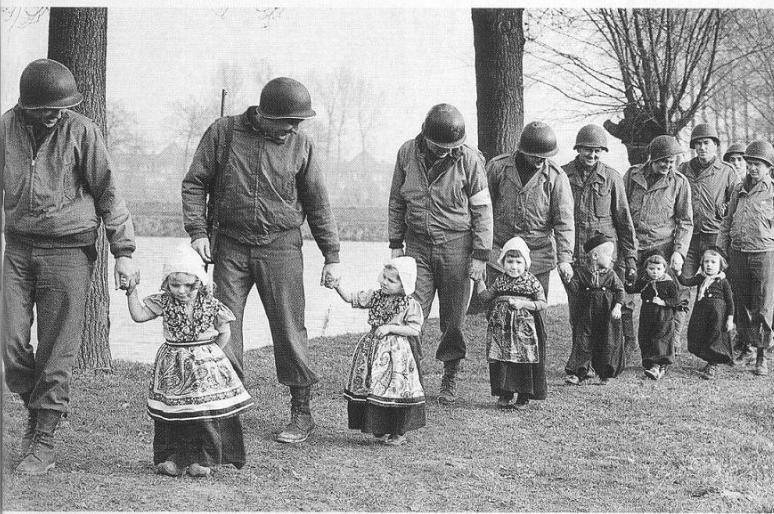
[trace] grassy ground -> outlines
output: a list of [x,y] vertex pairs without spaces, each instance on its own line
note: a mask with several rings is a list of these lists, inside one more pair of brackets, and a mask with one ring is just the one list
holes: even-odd
[[152,424],[143,410],[149,366],[116,361],[114,375],[79,374],[73,384],[72,415],[57,435],[59,463],[46,477],[19,477],[10,472],[20,458],[18,446],[24,420],[24,407],[10,396],[5,397],[3,445],[4,510],[379,510],[418,511],[480,510],[575,511],[774,511],[774,377],[758,378],[740,366],[722,369],[716,382],[698,378],[699,361],[684,354],[662,382],[647,381],[636,368],[628,369],[608,386],[563,386],[562,367],[570,348],[565,307],[548,310],[549,399],[533,403],[527,412],[496,411],[489,393],[483,342],[485,323],[481,317],[469,318],[470,353],[462,377],[461,398],[455,407],[440,407],[435,401],[442,368],[432,357],[438,334],[437,320],[429,324],[424,364],[428,397],[428,427],[409,434],[409,445],[395,448],[374,444],[370,437],[346,429],[346,405],[340,394],[355,335],[312,340],[312,355],[322,380],[315,389],[314,410],[318,427],[310,441],[298,446],[277,445],[272,436],[287,422],[288,390],[276,383],[271,349],[262,349],[246,354],[247,388],[262,405],[243,417],[249,462],[241,471],[223,467],[210,479],[171,478],[154,475],[151,460]]

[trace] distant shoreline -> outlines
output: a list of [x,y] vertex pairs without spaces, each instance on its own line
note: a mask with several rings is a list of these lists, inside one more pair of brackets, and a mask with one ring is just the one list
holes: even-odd
[[[334,207],[333,211],[337,222],[340,239],[348,241],[387,241],[387,205],[369,207]],[[182,216],[178,207],[169,203],[155,202],[127,201],[127,204],[132,215],[136,235],[146,237],[186,237],[183,227]],[[302,234],[305,239],[311,239],[312,235],[306,223],[302,227]]]

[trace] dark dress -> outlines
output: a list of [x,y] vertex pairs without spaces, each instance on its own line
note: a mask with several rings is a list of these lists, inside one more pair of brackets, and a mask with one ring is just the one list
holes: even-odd
[[[497,277],[489,288],[478,295],[478,301],[488,306],[487,318],[489,322],[487,332],[491,395],[498,396],[513,394],[525,395],[527,399],[544,400],[547,394],[547,386],[545,370],[545,354],[546,334],[540,310],[530,311],[512,309],[502,306],[509,296],[517,296],[536,302],[541,308],[545,308],[546,301],[542,286],[535,276],[527,272],[519,277],[510,277],[504,274]],[[525,323],[521,316],[525,314],[531,315],[534,326],[534,333],[537,337],[537,356],[531,355],[526,358],[508,344],[503,344],[506,339],[509,343],[519,338],[509,332],[511,327],[521,327],[522,332],[526,329],[531,332],[533,323]],[[492,344],[499,341],[500,345]]]
[[[642,299],[639,322],[638,336],[643,368],[648,369],[655,365],[669,365],[674,363],[675,350],[673,341],[674,327],[674,318],[677,308],[684,309],[684,301],[680,299],[676,282],[668,275],[657,281],[641,277],[632,285],[626,285],[627,292],[640,294]],[[654,304],[653,299],[657,296],[665,301],[665,306]]]
[[697,274],[689,279],[685,279],[681,276],[677,279],[685,286],[699,286],[697,297],[688,326],[688,351],[711,364],[731,363],[733,359],[732,342],[729,334],[725,329],[725,324],[728,317],[734,315],[734,304],[731,286],[722,273],[707,285],[700,298],[702,284],[705,278],[703,274]]
[[567,287],[568,291],[576,297],[575,326],[573,332],[573,347],[572,352],[575,357],[569,360],[577,364],[576,369],[565,371],[582,378],[586,376],[591,365],[601,379],[614,378],[625,368],[625,357],[623,349],[623,334],[620,320],[613,320],[610,315],[615,304],[624,304],[624,286],[614,270],[609,269],[592,272],[586,266],[574,266],[574,275]]

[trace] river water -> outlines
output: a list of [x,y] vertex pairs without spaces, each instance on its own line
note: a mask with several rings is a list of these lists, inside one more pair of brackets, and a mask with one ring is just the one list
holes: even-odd
[[[367,330],[367,311],[352,308],[341,300],[335,291],[319,286],[320,274],[323,264],[323,257],[313,241],[306,240],[303,247],[305,269],[304,278],[306,301],[306,324],[309,337],[329,336],[353,332],[363,332]],[[111,284],[110,327],[110,345],[113,358],[151,363],[162,340],[161,318],[144,323],[136,323],[131,320],[126,303],[124,292],[113,290]],[[342,241],[341,246],[341,260],[342,282],[345,287],[351,289],[362,289],[375,287],[377,277],[384,263],[389,260],[390,252],[385,242],[364,242]],[[157,237],[138,237],[134,261],[141,271],[141,281],[139,292],[141,297],[157,292],[161,281],[161,273],[164,260],[177,246],[188,242],[187,238]],[[244,320],[244,342],[246,350],[271,344],[269,326],[256,290],[254,288],[248,299]],[[555,271],[551,277],[549,304],[566,304],[566,295]],[[438,317],[437,300],[431,312],[431,317]],[[112,278],[113,261],[111,256],[109,264],[111,282]]]

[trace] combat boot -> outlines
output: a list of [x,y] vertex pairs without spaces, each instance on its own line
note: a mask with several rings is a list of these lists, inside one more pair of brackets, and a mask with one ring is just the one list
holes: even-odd
[[37,409],[33,409],[29,407],[31,393],[30,392],[19,394],[27,411],[27,418],[25,430],[21,442],[21,451],[22,455],[26,455],[28,449],[35,432],[37,421]]
[[456,381],[460,366],[460,359],[444,362],[444,370],[441,382],[440,393],[439,391],[438,402],[443,405],[452,405],[456,400],[457,385]]
[[758,376],[764,376],[768,375],[768,367],[767,360],[762,348],[759,348],[758,351],[756,363],[754,373]]
[[15,469],[16,472],[30,475],[44,475],[51,469],[55,467],[54,442],[54,434],[61,416],[61,412],[47,409],[40,409],[38,412],[36,428],[24,458],[20,464]]
[[289,424],[276,437],[276,442],[296,444],[306,441],[315,427],[315,424],[311,412],[310,405],[311,387],[290,387],[291,397],[291,419]]

